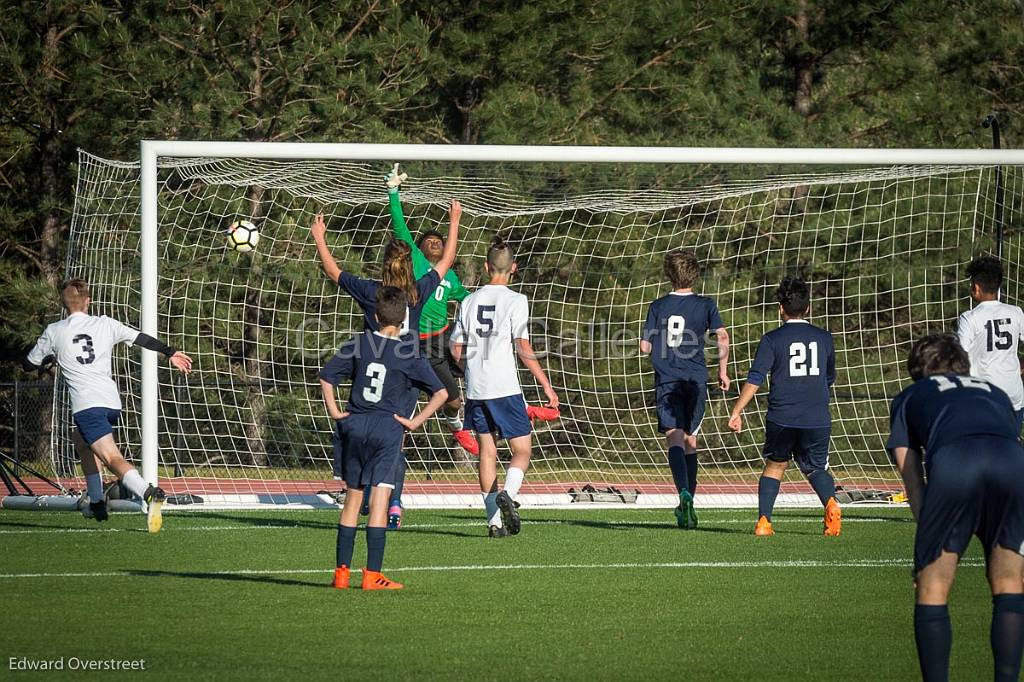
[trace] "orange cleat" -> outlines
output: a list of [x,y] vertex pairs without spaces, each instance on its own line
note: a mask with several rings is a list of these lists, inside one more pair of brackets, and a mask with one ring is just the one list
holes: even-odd
[[333,587],[337,589],[348,589],[350,585],[350,569],[346,566],[336,567],[334,574]]
[[380,572],[364,569],[362,575],[362,590],[394,590],[403,589],[403,584],[395,582],[389,579]]
[[775,534],[771,523],[766,516],[761,516],[756,525],[754,532],[755,536],[771,536]]
[[527,414],[531,421],[535,420],[546,421],[550,421],[558,419],[560,416],[560,412],[558,408],[554,408],[543,406],[531,406],[527,406]]
[[467,429],[462,429],[453,432],[453,436],[457,444],[473,456],[479,456],[479,445],[475,437],[471,431]]
[[824,535],[834,537],[839,536],[841,531],[842,519],[841,508],[834,498],[830,498],[826,504],[824,518]]

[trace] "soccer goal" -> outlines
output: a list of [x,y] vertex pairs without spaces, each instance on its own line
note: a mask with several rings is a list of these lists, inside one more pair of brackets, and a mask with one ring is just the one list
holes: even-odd
[[[901,488],[885,452],[889,399],[905,384],[904,363],[912,339],[927,331],[951,330],[959,312],[970,306],[962,268],[976,253],[999,252],[1007,263],[1004,300],[1021,305],[1022,151],[539,147],[184,142],[142,142],[141,163],[115,162],[82,152],[67,269],[92,283],[94,314],[109,314],[190,353],[196,371],[185,380],[152,354],[123,348],[114,369],[126,403],[118,440],[150,480],[196,508],[273,504],[303,506],[333,503],[331,468],[331,425],[322,407],[316,372],[342,341],[362,329],[361,311],[320,272],[308,228],[317,211],[326,213],[329,243],[342,268],[362,276],[377,276],[382,244],[392,236],[383,174],[396,161],[411,175],[400,194],[412,232],[445,227],[449,199],[459,198],[464,208],[457,272],[470,289],[482,283],[482,256],[496,231],[513,242],[520,267],[514,286],[530,297],[533,341],[563,402],[560,420],[536,424],[534,457],[522,494],[526,504],[572,505],[597,500],[649,505],[677,504],[652,406],[652,369],[637,347],[647,304],[669,288],[661,272],[664,253],[680,247],[694,248],[705,271],[694,289],[715,299],[732,337],[729,395],[712,385],[700,434],[698,505],[755,506],[766,400],[762,393],[748,410],[744,433],[729,432],[726,421],[761,335],[779,323],[773,292],[782,276],[801,275],[813,286],[812,320],[835,334],[838,378],[832,396],[831,468],[839,485],[854,497],[881,499]],[[414,507],[480,505],[474,462],[436,421],[407,438],[406,502]],[[59,391],[54,410],[53,473],[70,488],[76,483],[66,395]],[[249,220],[261,230],[258,248],[246,255],[229,249],[223,231],[235,220]],[[819,504],[798,473],[785,482],[779,505]],[[528,402],[541,403],[542,395],[526,371],[521,376]],[[580,493],[588,485],[605,494]]]

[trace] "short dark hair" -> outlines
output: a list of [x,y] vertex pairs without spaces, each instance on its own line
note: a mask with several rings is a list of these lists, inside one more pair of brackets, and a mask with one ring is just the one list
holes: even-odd
[[491,270],[495,272],[504,274],[510,272],[515,262],[515,254],[510,244],[499,235],[495,235],[491,242],[487,255],[487,262]]
[[680,249],[666,253],[664,261],[663,272],[675,288],[690,288],[699,276],[701,271],[699,263],[693,250]]
[[439,230],[429,229],[420,233],[417,239],[416,243],[418,247],[422,248],[423,243],[427,238],[435,237],[439,239],[444,243],[445,237]]
[[778,301],[786,315],[793,317],[800,317],[807,313],[810,303],[810,288],[802,278],[796,277],[785,277],[780,283],[777,292]]
[[956,336],[948,333],[926,335],[918,340],[911,349],[907,363],[907,368],[910,375],[915,381],[936,374],[945,374],[968,375],[970,371],[970,362],[967,353],[961,346]]
[[84,299],[91,298],[89,284],[84,278],[72,278],[61,282],[59,291],[61,295],[61,299],[65,306],[69,306],[79,307],[84,303]]
[[376,306],[376,316],[380,327],[391,326],[401,327],[405,321],[408,307],[408,299],[404,291],[398,287],[388,286],[383,286],[377,289],[375,300]]
[[1003,268],[1001,262],[994,256],[984,255],[975,258],[967,267],[967,275],[973,284],[977,285],[985,293],[994,294],[999,292],[1003,279]]

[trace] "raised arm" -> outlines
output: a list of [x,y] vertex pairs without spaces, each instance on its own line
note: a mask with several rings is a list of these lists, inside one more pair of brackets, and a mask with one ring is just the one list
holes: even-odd
[[342,270],[337,264],[326,242],[326,225],[324,221],[323,212],[317,214],[311,227],[311,234],[316,245],[318,256],[323,270],[330,280],[337,283]]
[[559,407],[559,399],[552,386],[533,349],[529,339],[521,338],[516,338],[515,344],[518,357],[529,370],[541,386],[548,400],[547,406],[554,408]]
[[461,203],[454,198],[451,203],[449,214],[450,216],[450,224],[444,250],[440,259],[432,268],[438,272],[439,277],[443,279],[455,261],[458,246],[457,242],[459,227],[462,212]]

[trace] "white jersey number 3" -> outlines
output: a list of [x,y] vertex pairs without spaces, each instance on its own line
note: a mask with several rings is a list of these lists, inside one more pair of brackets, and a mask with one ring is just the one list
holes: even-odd
[[366,375],[370,380],[370,385],[363,388],[363,397],[367,402],[374,403],[380,402],[383,396],[384,383],[387,372],[387,367],[380,363],[371,363],[367,366]]
[[820,376],[820,371],[818,357],[818,342],[811,342],[807,344],[800,342],[792,342],[789,348],[790,362],[789,373],[791,377],[814,376]]

